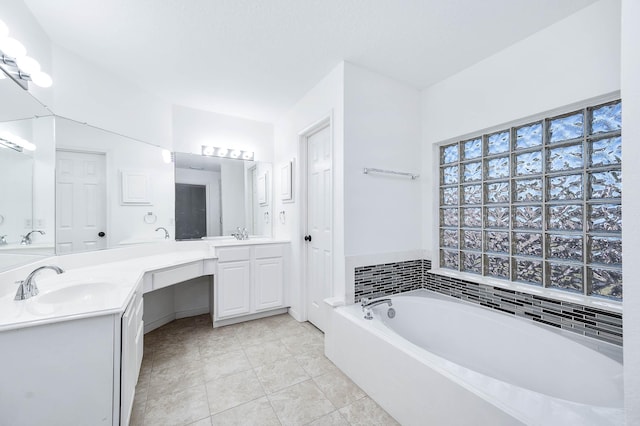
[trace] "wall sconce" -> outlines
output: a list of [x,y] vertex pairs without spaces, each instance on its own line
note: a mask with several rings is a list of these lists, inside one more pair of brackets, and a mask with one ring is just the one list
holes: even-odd
[[210,146],[202,145],[202,156],[210,156],[235,159],[250,160],[254,160],[254,152],[234,149],[230,149]]
[[32,143],[10,133],[5,131],[6,132],[0,132],[0,147],[4,147],[12,149],[19,152],[23,152],[23,150],[34,151],[36,150],[36,146]]
[[27,56],[27,51],[23,44],[13,38],[9,37],[9,30],[6,24],[0,20],[0,69],[24,89],[28,91],[28,82],[31,81],[37,86],[45,88],[52,86],[52,80],[49,75],[41,71],[41,67],[37,60]]

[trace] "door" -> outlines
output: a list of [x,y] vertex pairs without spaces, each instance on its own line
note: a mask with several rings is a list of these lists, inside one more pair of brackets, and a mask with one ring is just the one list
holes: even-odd
[[65,254],[106,248],[106,180],[105,173],[106,165],[105,154],[86,153],[56,150],[56,254]]
[[218,274],[214,278],[216,292],[215,296],[216,302],[216,317],[220,319],[249,313],[251,309],[251,262],[247,259],[246,261],[222,262],[218,262]]
[[206,206],[207,202],[206,189],[206,185],[197,185],[176,183],[175,185],[176,235],[177,240],[199,239],[207,235],[207,210]]
[[307,258],[307,308],[308,320],[321,330],[325,330],[327,319],[323,300],[332,295],[332,163],[330,125],[326,126],[306,138],[307,158],[307,234],[305,238],[307,246],[306,254]]
[[283,300],[283,259],[279,257],[277,258],[264,258],[255,260],[255,272],[254,301],[255,311],[259,311],[278,308],[282,307],[284,303]]

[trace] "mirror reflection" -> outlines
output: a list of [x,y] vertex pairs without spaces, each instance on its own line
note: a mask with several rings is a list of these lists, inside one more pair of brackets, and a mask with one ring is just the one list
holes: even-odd
[[267,163],[205,156],[185,153],[175,153],[175,171],[176,239],[183,240],[229,236],[233,233],[244,230],[251,236],[272,236],[271,216],[271,204],[269,186],[272,170],[271,164]]

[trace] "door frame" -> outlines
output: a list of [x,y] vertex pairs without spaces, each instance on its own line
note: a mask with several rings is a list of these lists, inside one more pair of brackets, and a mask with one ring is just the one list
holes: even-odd
[[[332,261],[332,265],[335,265],[335,249],[334,218],[333,209],[335,205],[334,180],[335,182],[335,163],[334,159],[335,155],[334,136],[333,132],[334,126],[333,109],[320,118],[298,132],[298,145],[300,172],[299,186],[300,190],[299,199],[303,201],[300,204],[300,217],[299,240],[302,245],[301,254],[302,258],[301,261],[300,282],[304,284],[301,287],[301,304],[300,315],[303,321],[308,321],[309,274],[308,255],[308,246],[303,240],[304,235],[307,235],[308,229],[308,221],[309,203],[308,198],[309,194],[308,187],[308,139],[314,134],[329,126],[329,132],[331,156],[331,184],[330,182],[332,210],[330,220],[332,232],[331,239]],[[332,267],[332,292],[334,289],[334,267]]]
[[[55,204],[57,200],[57,152],[59,151],[83,154],[103,155],[105,159],[105,168],[104,172],[105,176],[105,208],[106,244],[107,249],[111,247],[111,202],[109,195],[114,188],[117,189],[117,183],[110,182],[109,175],[109,170],[111,170],[112,154],[112,149],[106,149],[102,150],[96,149],[83,149],[72,146],[56,145],[55,149],[54,166],[55,185],[54,186],[54,234],[57,233],[57,221],[58,219],[56,213],[57,207]],[[54,246],[56,243],[54,235]]]

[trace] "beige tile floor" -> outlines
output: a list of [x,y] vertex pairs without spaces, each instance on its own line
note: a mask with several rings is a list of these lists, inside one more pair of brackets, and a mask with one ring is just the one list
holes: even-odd
[[309,323],[300,323],[285,314],[254,321],[213,329],[208,315],[177,320],[145,335],[144,357],[137,387],[131,425],[208,425],[398,425],[392,418],[324,356],[323,334]]

